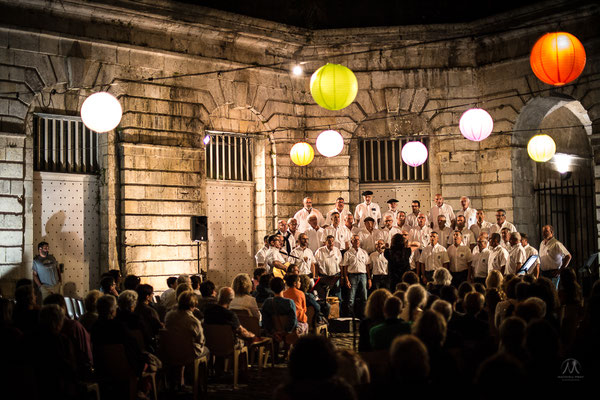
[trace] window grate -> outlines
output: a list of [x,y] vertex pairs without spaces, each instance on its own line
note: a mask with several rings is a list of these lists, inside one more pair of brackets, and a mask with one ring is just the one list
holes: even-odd
[[411,167],[404,163],[401,158],[401,152],[403,145],[410,141],[421,141],[429,150],[427,138],[400,138],[396,139],[363,139],[359,141],[360,183],[415,181],[429,181],[429,169],[428,160],[419,167]]
[[252,138],[244,135],[217,133],[209,131],[210,141],[206,148],[206,164],[207,176],[209,179],[238,181],[253,181],[253,145]]
[[83,123],[79,117],[75,117],[36,113],[33,117],[34,163],[34,170],[38,171],[72,173],[93,174],[97,173],[99,169],[98,160],[98,133],[90,130]]

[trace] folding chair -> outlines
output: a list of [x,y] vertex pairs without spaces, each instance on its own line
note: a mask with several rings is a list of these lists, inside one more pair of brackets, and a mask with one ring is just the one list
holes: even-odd
[[77,308],[79,312],[79,316],[81,317],[84,313],[85,315],[85,306],[83,300],[79,299],[76,299]]
[[[159,338],[158,353],[159,357],[163,363],[163,367],[167,373],[174,371],[177,377],[179,385],[184,384],[185,368],[193,367],[193,400],[198,399],[201,392],[203,398],[206,396],[208,379],[208,356],[195,357],[195,351],[191,340],[187,341],[167,330],[163,329],[159,331]],[[200,366],[203,365],[203,373],[200,377]]]
[[[106,367],[107,378],[112,381],[127,383],[129,388],[129,399],[134,400],[137,398],[137,388],[139,379],[134,372],[125,354],[125,346],[122,344],[115,344],[113,345],[105,345],[100,348],[100,353],[103,362]],[[152,383],[153,399],[157,400],[158,396],[156,384],[156,372],[142,372],[142,378],[150,378]]]
[[248,313],[244,310],[232,310],[237,315],[241,325],[246,329],[262,339],[258,342],[254,342],[249,345],[249,359],[254,361],[254,355],[258,350],[258,367],[260,369],[266,366],[269,355],[271,355],[272,365],[274,368],[274,357],[275,353],[273,340],[269,337],[261,337],[261,331],[258,317],[248,315]]
[[69,318],[74,319],[76,318],[75,308],[74,308],[72,300],[70,297],[64,297],[67,309],[67,313],[69,317]]
[[246,367],[248,363],[248,348],[245,346],[238,346],[236,337],[235,336],[231,325],[215,325],[207,324],[203,326],[206,339],[206,344],[210,351],[211,355],[211,359],[215,360],[218,357],[224,358],[225,362],[225,370],[227,370],[228,362],[230,358],[233,358],[234,379],[233,384],[234,389],[237,388],[239,373],[239,359],[242,354],[245,356]]

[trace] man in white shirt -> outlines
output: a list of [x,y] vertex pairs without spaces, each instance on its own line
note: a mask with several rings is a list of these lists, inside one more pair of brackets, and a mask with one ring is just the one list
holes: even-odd
[[509,269],[506,274],[516,274],[524,263],[526,259],[526,254],[524,249],[521,243],[521,236],[518,232],[514,232],[510,234],[510,243],[509,258],[510,256]]
[[304,207],[296,213],[293,218],[297,220],[298,226],[298,231],[301,233],[307,230],[309,226],[308,219],[310,215],[315,215],[317,218],[317,225],[322,226],[325,221],[322,214],[316,209],[312,208],[312,199],[309,197],[304,197],[303,202]]
[[489,235],[492,225],[493,224],[484,220],[485,214],[483,209],[478,209],[476,213],[476,223],[469,226],[469,228],[473,233],[476,238],[480,238],[479,237],[481,233],[486,233]]
[[409,231],[411,227],[409,225],[407,222],[406,217],[407,217],[405,212],[403,211],[398,211],[396,221],[395,227],[399,230],[404,230]]
[[279,220],[278,223],[278,229],[277,233],[283,237],[282,249],[283,248],[287,254],[290,254],[292,249],[296,248],[296,240],[293,234],[289,231],[288,226],[286,220]]
[[488,273],[492,270],[496,270],[500,271],[504,276],[508,268],[509,262],[510,257],[508,252],[505,248],[500,245],[501,239],[500,234],[494,233],[490,235],[489,245],[490,247],[490,257],[488,263]]
[[428,245],[430,241],[430,235],[432,231],[430,227],[425,225],[426,219],[425,215],[422,213],[420,213],[417,219],[418,225],[412,228],[409,232],[409,244],[413,245],[418,246],[419,249],[422,249]]
[[[334,246],[335,239],[333,235],[327,235],[325,242],[325,246],[319,248],[315,254],[315,258],[317,265],[318,277],[340,277],[340,264],[342,260],[342,255],[338,247]],[[337,297],[341,299],[339,278],[329,291],[329,295]]]
[[393,226],[393,216],[389,214],[383,216],[384,220],[382,229],[377,231],[378,235],[378,240],[381,239],[383,240],[386,247],[389,247],[391,240],[392,235],[396,233],[401,233],[397,228]]
[[417,266],[417,273],[420,277],[423,283],[426,284],[431,281],[433,281],[433,275],[435,270],[439,268],[449,268],[449,257],[446,249],[438,243],[438,232],[431,232],[429,245],[423,249],[419,258]]
[[500,245],[504,247],[506,250],[510,252],[511,248],[510,238],[512,233],[509,228],[505,227],[503,229],[502,227],[500,234],[502,239]]
[[338,249],[345,248],[347,244],[349,248],[351,237],[351,235],[347,229],[342,229],[345,227],[340,224],[340,215],[337,211],[330,213],[331,224],[324,228],[323,227],[325,237],[330,235],[334,237],[334,244]]
[[460,231],[462,236],[462,244],[466,246],[471,250],[476,246],[476,242],[474,233],[466,227],[465,223],[466,219],[463,215],[458,215],[456,218],[456,230]]
[[487,234],[484,232],[478,237],[477,242],[477,247],[473,249],[472,254],[472,270],[470,274],[472,278],[474,283],[479,283],[484,284],[488,274],[490,253],[488,246],[488,241]]
[[440,245],[446,248],[452,243],[452,235],[453,231],[447,224],[446,217],[443,215],[438,215],[437,220],[437,226],[432,230],[438,233],[438,241]]
[[469,227],[477,222],[476,215],[477,210],[470,207],[470,200],[467,196],[463,196],[460,198],[461,208],[455,213],[457,218],[460,215],[464,216],[466,221],[465,226]]
[[517,231],[514,225],[506,220],[506,211],[503,209],[498,209],[496,213],[496,219],[497,223],[492,225],[491,229],[490,230],[490,234],[496,233],[500,233],[502,229],[506,227],[506,228],[510,229],[511,232],[515,232]]
[[293,237],[294,239],[292,248],[294,248],[296,244],[297,239],[300,232],[297,230],[298,224],[296,219],[294,218],[289,218],[287,222],[288,230],[291,233],[290,238]]
[[388,265],[388,261],[384,256],[385,242],[381,239],[376,242],[376,250],[369,255],[369,261],[367,267],[368,275],[372,282],[370,290],[371,292],[380,288],[390,289],[389,284]]
[[553,227],[550,225],[545,225],[542,229],[542,235],[543,239],[540,245],[539,253],[540,259],[540,268],[542,276],[550,278],[557,287],[558,283],[560,270],[567,267],[572,257],[568,250],[554,236]]
[[449,227],[454,223],[455,219],[455,215],[452,208],[449,204],[445,203],[442,195],[438,193],[435,195],[434,200],[435,204],[433,205],[429,214],[429,219],[431,222],[432,229],[435,221],[436,222],[439,215],[444,215],[446,218],[446,225]]
[[311,275],[311,277],[315,277],[315,266],[316,262],[313,251],[308,247],[308,237],[306,233],[299,234],[298,246],[294,249],[292,251],[289,258],[290,262],[298,266],[298,270],[300,275]]
[[342,254],[351,247],[351,241],[352,235],[356,234],[360,231],[358,228],[353,226],[353,214],[347,214],[343,224],[338,231],[338,235],[336,239],[340,244],[340,250]]
[[375,222],[372,217],[367,217],[364,221],[364,227],[358,234],[360,238],[361,243],[361,247],[369,254],[375,251],[375,244],[379,239],[383,239],[384,235],[380,230],[375,230],[374,227]]
[[269,242],[268,244],[269,235],[265,235],[263,239],[264,243],[264,245],[255,255],[256,266],[257,268],[262,267],[264,267],[265,263],[265,259],[269,249]]
[[320,247],[323,246],[324,241],[326,236],[325,235],[324,229],[320,227],[317,223],[318,219],[316,215],[311,215],[308,219],[309,227],[305,230],[308,240],[308,246],[313,253]]
[[453,232],[453,244],[448,247],[448,256],[450,260],[450,270],[452,277],[452,285],[458,287],[463,282],[471,280],[472,258],[471,249],[462,243],[463,235],[458,229]]
[[[526,259],[527,259],[533,255],[538,255],[538,251],[532,246],[528,243],[528,238],[527,234],[521,232],[521,243],[525,251]],[[539,258],[536,261],[534,266],[529,270],[529,274],[533,274],[537,280],[539,276],[539,265],[540,263]]]
[[[418,224],[418,217],[421,212],[420,209],[420,201],[416,200],[412,200],[411,206],[412,212],[407,215],[406,218],[406,222],[408,226],[412,228],[417,226]],[[427,221],[427,216],[424,217],[426,217],[425,226],[430,226],[428,219]],[[423,215],[425,215],[424,212]]]
[[348,215],[352,213],[349,210],[345,209],[345,201],[343,197],[338,197],[336,200],[335,207],[327,213],[326,219],[326,223],[327,225],[331,225],[333,221],[331,220],[332,213],[336,212],[338,213],[340,217],[340,221],[344,221],[347,214]]
[[341,265],[341,272],[343,292],[343,307],[346,316],[355,316],[362,318],[364,308],[367,298],[367,289],[371,287],[371,281],[367,279],[367,265],[369,258],[368,254],[360,247],[360,238],[357,234],[352,236],[352,247],[344,253],[343,259]]
[[372,202],[373,195],[373,191],[364,191],[362,194],[364,202],[356,206],[354,215],[355,225],[359,227],[359,228],[363,228],[364,226],[363,222],[365,218],[370,217],[375,221],[375,226],[378,227],[380,223],[381,219],[381,213],[380,208],[378,204]]
[[382,214],[382,218],[384,222],[385,220],[385,216],[388,215],[392,216],[393,225],[396,226],[397,222],[397,216],[400,210],[398,208],[398,200],[396,199],[389,199],[387,202],[388,206],[388,210]]
[[[406,215],[404,211],[399,211],[397,221],[397,226],[393,226],[389,231],[389,235],[387,237],[386,243],[386,247],[390,248],[392,238],[397,234],[401,234],[406,231],[406,238],[408,238],[408,232],[411,228],[407,225],[406,220]],[[405,244],[408,245],[408,243]],[[384,222],[385,224],[385,219]]]
[[285,275],[287,267],[285,264],[287,262],[287,258],[281,252],[281,243],[278,235],[270,235],[268,241],[269,239],[269,249],[265,258],[265,263],[264,267],[268,270],[266,271],[276,273],[281,275]]

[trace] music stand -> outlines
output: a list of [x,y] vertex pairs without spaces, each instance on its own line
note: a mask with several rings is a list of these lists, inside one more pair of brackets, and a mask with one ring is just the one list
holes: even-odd
[[315,290],[320,300],[321,299],[326,300],[330,290],[337,282],[341,278],[338,276],[322,276],[317,279],[314,285],[313,290]]

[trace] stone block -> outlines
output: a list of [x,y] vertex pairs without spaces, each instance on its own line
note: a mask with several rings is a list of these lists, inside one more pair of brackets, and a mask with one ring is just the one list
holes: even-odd
[[488,196],[492,196],[511,195],[512,193],[512,187],[510,182],[502,182],[498,183],[489,183],[485,184],[485,183],[481,185],[482,195]]
[[9,180],[0,180],[0,195],[5,194],[10,194],[11,181]]
[[11,248],[9,247],[10,248],[5,248],[5,263],[14,264],[18,264],[22,262],[23,260],[23,253],[22,248],[18,247]]
[[6,229],[22,229],[23,227],[23,216],[21,215],[16,215],[6,214],[0,216],[0,220],[2,223],[2,227]]
[[[0,213],[23,213],[23,207],[16,197],[2,197],[0,200]],[[2,243],[1,239],[0,243]]]
[[1,163],[0,168],[0,178],[18,179],[22,179],[24,175],[23,164],[19,163]]
[[23,232],[19,230],[12,231],[2,230],[0,232],[0,242],[4,246],[21,246],[23,243]]
[[24,186],[23,181],[18,180],[20,181],[11,181],[10,184],[11,189],[10,190],[10,194],[15,196],[19,196],[23,195],[24,190]]

